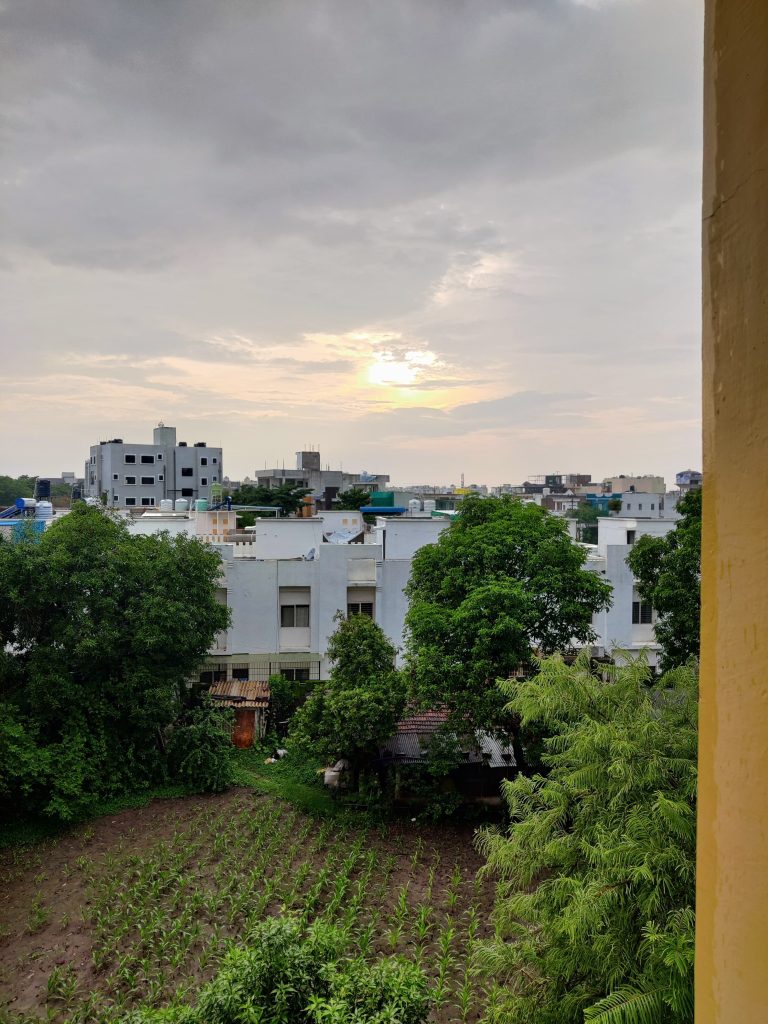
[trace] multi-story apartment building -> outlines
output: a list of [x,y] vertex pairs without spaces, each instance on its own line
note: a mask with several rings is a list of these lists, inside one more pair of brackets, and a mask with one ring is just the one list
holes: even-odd
[[355,487],[362,487],[374,491],[384,489],[390,480],[389,475],[363,472],[354,473],[322,467],[320,451],[301,451],[296,453],[296,468],[274,468],[255,471],[257,485],[273,488],[287,484],[309,489],[318,504],[329,510],[333,509],[333,500],[339,492]]
[[222,449],[199,442],[189,445],[185,442],[177,442],[176,428],[160,424],[154,429],[152,443],[125,443],[120,437],[91,446],[89,458],[85,465],[84,496],[100,500],[110,508],[148,508],[159,506],[161,499],[210,499],[212,486],[220,484],[223,476]]

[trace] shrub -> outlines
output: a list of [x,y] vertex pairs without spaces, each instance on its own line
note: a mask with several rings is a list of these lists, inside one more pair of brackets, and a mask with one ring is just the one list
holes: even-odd
[[214,792],[224,791],[230,783],[233,769],[234,751],[231,738],[232,724],[232,713],[215,707],[207,696],[202,706],[191,711],[172,732],[168,750],[169,764],[174,780],[199,790]]
[[343,959],[345,934],[322,921],[303,931],[299,923],[287,918],[273,918],[257,925],[249,934],[247,947],[231,947],[216,977],[202,988],[196,1007],[175,1007],[167,1010],[139,1012],[128,1019],[135,1024],[236,1024],[246,1021],[259,1024],[424,1024],[430,1007],[424,974],[415,966],[397,958],[384,959],[372,965],[360,959]]

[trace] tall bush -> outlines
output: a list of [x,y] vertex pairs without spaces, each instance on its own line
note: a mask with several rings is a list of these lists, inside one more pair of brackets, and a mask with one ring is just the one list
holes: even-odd
[[695,802],[697,772],[697,684],[692,668],[679,668],[651,687],[650,674],[642,659],[595,676],[585,655],[569,668],[558,656],[544,661],[535,680],[502,684],[511,706],[524,722],[544,726],[548,776],[520,777],[503,787],[512,823],[507,831],[484,831],[479,840],[489,871],[499,878],[495,917],[499,937],[479,948],[479,961],[502,986],[491,1020],[496,1024],[582,1024],[691,1024],[694,936]]

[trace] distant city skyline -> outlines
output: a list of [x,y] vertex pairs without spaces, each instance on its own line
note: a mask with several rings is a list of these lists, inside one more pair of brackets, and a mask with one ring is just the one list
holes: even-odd
[[429,0],[254,4],[189,0],[140,5],[124,0],[8,1],[0,14],[3,119],[0,303],[7,427],[0,442],[0,473],[80,471],[91,443],[114,435],[141,441],[159,420],[178,426],[179,437],[223,447],[226,473],[235,480],[313,443],[333,467],[389,473],[393,481],[516,483],[532,472],[660,473],[700,467],[700,321],[701,5],[695,0],[491,0],[483,4]]

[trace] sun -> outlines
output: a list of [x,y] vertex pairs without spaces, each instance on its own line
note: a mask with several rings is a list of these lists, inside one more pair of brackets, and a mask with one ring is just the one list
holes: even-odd
[[416,381],[418,371],[417,367],[406,361],[401,361],[380,356],[369,366],[367,375],[369,383],[381,386],[410,386]]

